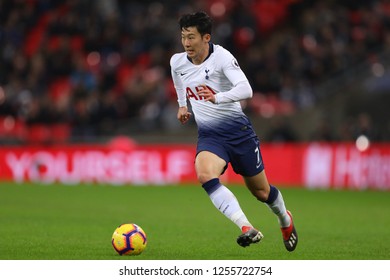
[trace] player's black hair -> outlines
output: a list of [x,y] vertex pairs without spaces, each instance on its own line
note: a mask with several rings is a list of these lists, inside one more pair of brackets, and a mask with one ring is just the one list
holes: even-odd
[[200,12],[182,15],[179,20],[180,30],[185,29],[189,27],[196,27],[198,31],[202,36],[206,34],[211,34],[212,28],[212,20],[207,13],[206,13],[202,11]]

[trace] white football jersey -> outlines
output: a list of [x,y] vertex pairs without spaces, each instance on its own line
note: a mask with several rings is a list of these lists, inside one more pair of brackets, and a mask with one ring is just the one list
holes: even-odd
[[198,65],[193,64],[187,56],[186,52],[178,53],[172,56],[170,63],[171,67],[171,72],[175,88],[177,93],[179,106],[187,106],[186,99],[190,101],[193,113],[200,132],[204,133],[213,132],[223,134],[227,132],[231,132],[235,127],[240,127],[250,125],[249,120],[243,112],[239,101],[225,103],[215,104],[209,101],[204,101],[197,93],[205,85],[215,94],[222,92],[227,92],[240,82],[248,80],[233,55],[227,50],[221,46],[209,43],[210,47],[209,56],[202,64]]

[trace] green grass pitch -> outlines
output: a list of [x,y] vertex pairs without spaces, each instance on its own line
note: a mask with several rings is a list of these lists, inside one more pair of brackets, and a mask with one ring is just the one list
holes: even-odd
[[[80,185],[74,186],[6,183],[2,182],[0,186],[0,260],[117,260],[121,259],[154,260],[301,260],[371,260],[390,259],[390,192],[358,191],[323,191],[280,187],[288,208],[292,210],[300,240],[296,251],[290,253],[285,250],[276,218],[266,206],[256,201],[244,186],[231,186],[248,218],[265,236],[261,242],[246,248],[239,247],[236,243],[236,238],[240,233],[237,227],[216,210],[203,190],[198,186],[126,186]],[[140,256],[119,256],[111,246],[111,236],[117,225],[127,222],[136,223],[144,229],[148,238],[148,246]]]

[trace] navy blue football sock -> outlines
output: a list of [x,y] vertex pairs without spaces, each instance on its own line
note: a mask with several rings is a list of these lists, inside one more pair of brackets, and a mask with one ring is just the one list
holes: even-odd
[[265,202],[265,203],[270,204],[272,204],[277,198],[279,194],[279,190],[275,187],[271,185],[270,186],[270,192],[268,198]]
[[208,194],[209,196],[212,193],[221,186],[220,182],[218,178],[213,178],[215,179],[212,179],[203,184],[202,186],[204,189]]

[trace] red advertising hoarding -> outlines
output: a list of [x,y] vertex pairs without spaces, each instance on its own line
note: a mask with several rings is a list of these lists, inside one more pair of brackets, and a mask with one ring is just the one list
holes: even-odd
[[[46,183],[60,182],[66,184],[91,183],[100,183],[116,185],[130,184],[135,185],[159,185],[189,183],[197,183],[194,167],[195,145],[166,145],[156,144],[154,145],[142,145],[121,149],[114,148],[107,146],[78,146],[26,147],[0,147],[0,180],[17,182],[36,181]],[[304,186],[308,188],[337,188],[390,190],[390,144],[374,144],[364,151],[358,150],[354,144],[344,143],[333,144],[323,143],[291,144],[270,144],[266,143],[261,146],[267,174],[271,183],[276,185],[291,186]],[[227,183],[242,183],[242,179],[229,168],[221,179]]]

